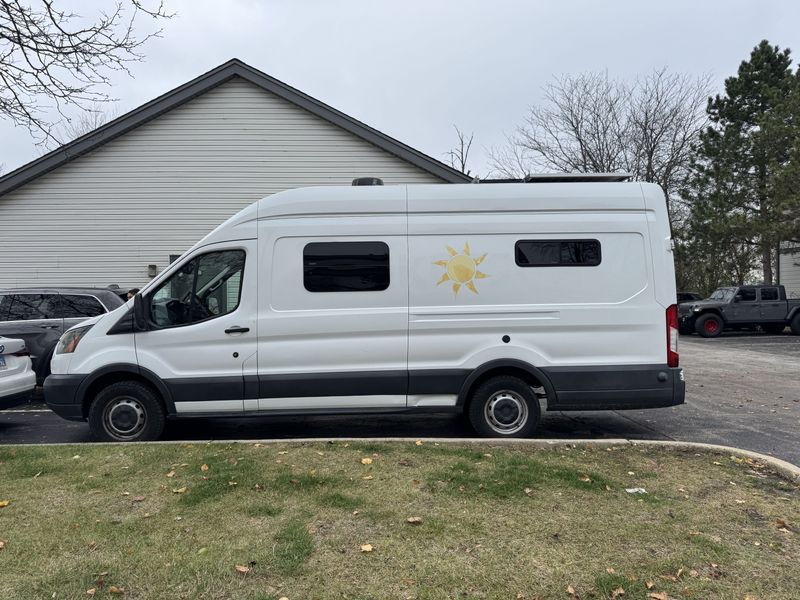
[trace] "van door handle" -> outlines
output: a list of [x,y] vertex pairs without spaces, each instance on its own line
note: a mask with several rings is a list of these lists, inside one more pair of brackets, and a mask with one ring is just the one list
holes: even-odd
[[249,332],[250,329],[247,327],[234,326],[229,328],[225,329],[225,333],[227,334],[240,333],[244,333]]
[[57,325],[40,325],[41,328],[46,329],[57,329],[60,327]]

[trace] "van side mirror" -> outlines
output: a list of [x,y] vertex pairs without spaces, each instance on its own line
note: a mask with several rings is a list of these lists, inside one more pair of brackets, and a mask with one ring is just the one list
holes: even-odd
[[133,328],[135,332],[148,330],[145,314],[144,302],[141,293],[136,293],[133,299],[134,302],[133,307]]

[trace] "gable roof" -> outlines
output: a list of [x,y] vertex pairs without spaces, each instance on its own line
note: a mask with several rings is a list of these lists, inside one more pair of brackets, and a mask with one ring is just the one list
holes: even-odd
[[427,155],[248,65],[238,59],[233,59],[194,79],[70,142],[45,155],[22,166],[0,178],[0,196],[5,194],[46,173],[97,148],[106,143],[234,78],[239,77],[337,126],[419,168],[450,183],[459,183],[472,181],[470,177]]

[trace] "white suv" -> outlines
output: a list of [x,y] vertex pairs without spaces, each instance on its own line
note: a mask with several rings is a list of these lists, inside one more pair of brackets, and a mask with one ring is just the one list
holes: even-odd
[[9,408],[28,400],[36,384],[36,375],[32,368],[31,359],[26,349],[24,341],[20,339],[7,338],[0,336],[0,409]]

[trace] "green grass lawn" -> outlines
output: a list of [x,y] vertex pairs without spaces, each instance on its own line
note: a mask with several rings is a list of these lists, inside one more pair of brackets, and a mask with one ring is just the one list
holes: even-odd
[[[536,449],[519,446],[339,442],[308,444],[155,445],[0,447],[0,506],[0,570],[0,598],[206,598],[210,599],[427,598],[593,598],[798,599],[800,587],[800,486],[785,481],[757,462],[706,452],[637,447]],[[646,495],[625,492],[634,487],[646,488]]]

